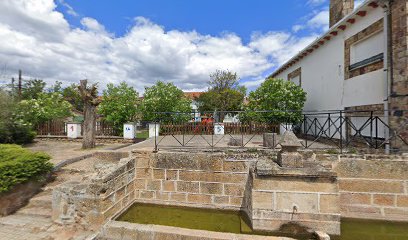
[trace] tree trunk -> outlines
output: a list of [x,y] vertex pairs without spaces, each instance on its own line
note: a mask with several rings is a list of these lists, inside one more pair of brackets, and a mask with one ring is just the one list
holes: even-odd
[[87,85],[87,80],[81,80],[78,89],[81,96],[84,102],[84,114],[83,137],[83,141],[82,148],[86,149],[95,147],[95,143],[96,121],[96,107],[100,104],[101,100],[98,97],[96,84],[94,84],[89,87]]
[[83,140],[82,147],[83,149],[94,148],[95,146],[95,142],[96,122],[96,106],[91,105],[93,104],[86,103],[84,106],[84,121],[83,128],[84,126],[83,133]]

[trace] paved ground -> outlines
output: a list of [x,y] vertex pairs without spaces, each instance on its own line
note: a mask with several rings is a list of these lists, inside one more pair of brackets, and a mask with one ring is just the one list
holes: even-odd
[[35,143],[27,145],[26,147],[32,150],[37,151],[43,151],[48,153],[52,157],[51,161],[53,164],[57,164],[63,160],[76,157],[87,154],[95,152],[99,150],[115,148],[125,144],[120,143],[110,144],[100,144],[94,149],[89,150],[85,150],[81,149],[83,143],[79,142],[58,141],[52,140],[37,140]]

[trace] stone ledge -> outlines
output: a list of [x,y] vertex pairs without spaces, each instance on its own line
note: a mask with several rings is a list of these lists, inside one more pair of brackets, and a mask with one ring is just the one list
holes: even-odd
[[115,221],[111,221],[104,226],[100,235],[96,238],[101,240],[106,239],[112,240],[133,239],[147,239],[155,240],[168,239],[201,240],[210,240],[214,239],[221,240],[237,239],[244,240],[291,240],[291,238],[282,237],[247,235],[243,234],[223,233],[210,231],[189,229],[174,227],[155,225],[148,225]]

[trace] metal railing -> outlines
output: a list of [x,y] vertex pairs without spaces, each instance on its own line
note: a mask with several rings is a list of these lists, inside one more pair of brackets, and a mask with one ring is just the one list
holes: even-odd
[[282,131],[292,129],[299,138],[304,148],[309,149],[336,149],[340,152],[354,150],[378,150],[386,152],[404,152],[408,147],[408,111],[383,111],[375,110],[369,111],[363,110],[359,111],[349,110],[330,110],[326,111],[305,111],[301,112],[291,111],[256,111],[194,112],[156,112],[155,131],[159,130],[159,136],[154,137],[154,150],[157,151],[161,148],[204,148],[257,147],[262,146],[263,138],[263,133],[273,133],[278,134]]

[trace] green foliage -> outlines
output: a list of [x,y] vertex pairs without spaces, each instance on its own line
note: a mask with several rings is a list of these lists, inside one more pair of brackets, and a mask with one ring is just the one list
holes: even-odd
[[21,96],[21,100],[22,99],[26,100],[37,99],[42,92],[43,94],[46,84],[43,80],[35,79],[31,79],[33,80],[29,80],[23,84]]
[[83,112],[84,107],[84,103],[78,90],[78,86],[80,85],[74,84],[71,85],[67,87],[62,90],[62,95],[66,101],[68,101],[74,108],[75,109],[81,112]]
[[58,81],[56,81],[51,87],[49,90],[49,92],[60,93],[62,93],[63,88],[62,87],[62,82]]
[[[175,121],[188,121],[191,117],[190,113],[192,112],[191,105],[191,100],[187,99],[184,95],[183,91],[178,88],[172,83],[165,83],[159,80],[154,86],[146,88],[145,91],[144,98],[140,106],[140,110],[143,116],[143,120],[150,121],[156,120],[158,118],[162,121],[168,122]],[[178,112],[182,114],[173,114],[165,115],[167,114],[156,115],[155,112]]]
[[200,95],[201,96],[197,99],[199,111],[235,111],[240,110],[246,93],[246,88],[240,85],[239,87],[237,74],[229,71],[225,71],[217,70],[216,72],[210,75],[211,79],[209,83],[210,87],[208,91]]
[[[240,115],[240,119],[243,121],[255,121],[271,123],[299,123],[302,119],[302,111],[306,98],[306,94],[303,89],[292,82],[279,79],[267,78],[261,85],[259,88],[249,94],[248,103],[245,107],[246,112]],[[272,112],[260,113],[254,111],[270,111]]]
[[0,89],[0,110],[1,108],[0,115],[0,143],[13,143],[22,144],[32,142],[35,136],[35,132],[32,130],[31,125],[23,121],[16,118],[16,102],[14,98],[6,92]]
[[110,84],[107,85],[107,89],[103,91],[103,96],[101,104],[99,106],[99,113],[103,115],[105,120],[113,125],[117,130],[121,130],[124,123],[136,120],[137,110],[137,106],[139,103],[139,95],[137,91],[132,87],[128,86],[126,82],[122,82],[117,86]]
[[17,118],[25,122],[31,123],[32,125],[36,125],[50,120],[57,119],[61,119],[72,115],[71,112],[71,107],[70,103],[64,100],[62,96],[58,93],[40,93],[37,99],[23,100],[17,105],[18,113]]
[[52,170],[52,164],[49,162],[50,156],[44,153],[38,152],[32,152],[17,145],[0,144],[0,193],[5,192],[9,190],[17,184],[22,183],[47,173]]

